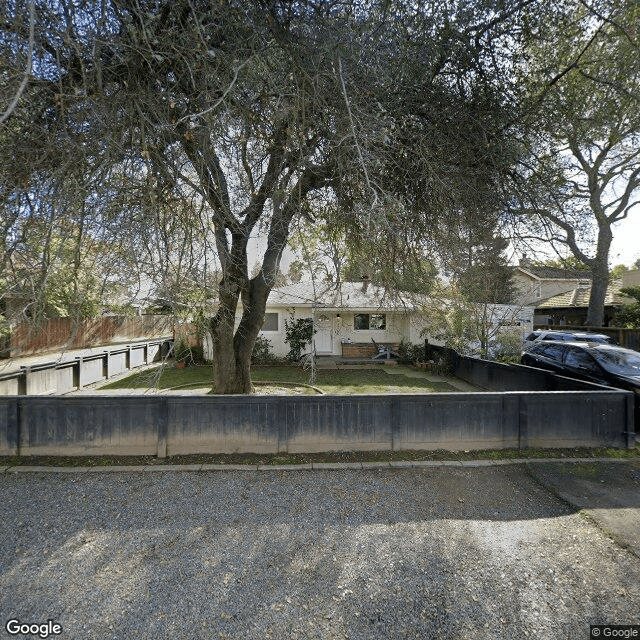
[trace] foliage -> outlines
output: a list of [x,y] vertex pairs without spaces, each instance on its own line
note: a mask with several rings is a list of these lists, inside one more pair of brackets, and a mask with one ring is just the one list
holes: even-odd
[[174,346],[174,354],[176,362],[183,362],[188,366],[192,366],[201,365],[206,363],[204,356],[203,347],[199,345],[188,345],[184,337],[180,336]]
[[620,290],[620,293],[627,297],[635,299],[635,302],[623,305],[621,309],[616,313],[615,320],[615,324],[620,327],[634,329],[640,328],[640,287],[625,287]]
[[271,342],[263,336],[258,336],[254,344],[251,359],[252,364],[263,365],[276,363],[280,360],[273,352]]
[[596,3],[559,2],[537,17],[545,24],[529,32],[527,64],[522,66],[522,86],[527,88],[528,142],[529,157],[522,159],[519,176],[511,199],[517,210],[524,214],[522,240],[540,240],[568,247],[579,263],[587,264],[593,277],[587,319],[589,326],[602,326],[609,273],[609,254],[615,223],[633,214],[640,195],[640,51],[637,27],[639,6],[636,0],[603,0]]
[[291,347],[287,356],[290,361],[295,362],[299,360],[306,348],[312,341],[315,332],[313,318],[300,318],[296,319],[292,310],[289,320],[285,319],[285,337],[284,342]]
[[519,354],[521,342],[518,317],[522,309],[514,305],[501,305],[469,302],[454,289],[446,290],[447,296],[440,299],[434,298],[429,307],[424,309],[424,313],[430,319],[429,325],[422,330],[422,335],[431,335],[440,340],[448,347],[463,355],[477,356],[487,359],[500,357],[508,358],[515,355],[516,341],[511,335],[517,335],[517,349]]
[[618,279],[622,277],[624,273],[629,270],[627,266],[623,264],[618,264],[610,269],[610,279]]
[[407,364],[424,361],[425,359],[425,349],[424,344],[413,344],[403,339],[402,339],[398,347],[397,351],[399,358],[398,357],[400,363]]
[[[108,241],[122,253],[119,275],[134,273],[138,284],[153,280],[153,297],[178,308],[215,299],[217,311],[211,322],[216,392],[233,393],[251,388],[249,361],[293,222],[301,217],[324,216],[326,202],[341,213],[336,223],[361,260],[376,267],[376,279],[391,280],[398,273],[420,289],[433,275],[435,231],[465,211],[494,210],[501,180],[513,166],[518,149],[508,138],[513,111],[509,89],[515,43],[523,32],[521,17],[530,0],[476,0],[470,3],[407,3],[401,0],[363,2],[258,0],[125,2],[20,1],[2,4],[0,26],[0,64],[10,81],[2,96],[14,90],[19,99],[0,132],[0,201],[8,221],[1,263],[14,251],[13,239],[23,236],[25,219],[90,221],[81,237]],[[248,263],[249,239],[261,234],[267,241],[258,271],[252,275]],[[38,17],[30,30],[24,22],[30,6]],[[25,52],[34,50],[34,64],[25,67]],[[26,88],[15,81],[29,69]],[[38,289],[45,283],[49,267],[45,263]]]
[[505,363],[512,363],[516,364],[520,362],[523,347],[522,340],[522,335],[518,332],[513,332],[505,331],[497,335],[490,355],[492,360]]

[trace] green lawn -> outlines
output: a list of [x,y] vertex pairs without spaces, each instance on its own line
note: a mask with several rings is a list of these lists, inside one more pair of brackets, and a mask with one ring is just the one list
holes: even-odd
[[[320,389],[327,394],[348,395],[355,394],[449,392],[456,390],[451,386],[441,382],[431,382],[427,379],[387,373],[382,369],[366,369],[360,370],[318,370],[314,386]],[[103,386],[100,389],[112,389],[150,388],[167,389],[200,383],[205,387],[211,387],[213,375],[211,367],[191,367],[180,370],[170,365],[138,372]],[[296,384],[309,385],[309,372],[297,367],[273,366],[275,367],[256,367],[251,370],[254,383],[273,382],[275,385],[256,385],[259,392],[283,392],[298,393],[302,392],[315,393],[312,389],[290,386]],[[278,383],[289,383],[285,386],[278,387]],[[397,371],[403,371],[401,366]]]

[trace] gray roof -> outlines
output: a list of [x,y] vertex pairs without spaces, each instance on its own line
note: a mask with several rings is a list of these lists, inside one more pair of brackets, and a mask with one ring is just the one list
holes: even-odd
[[[570,308],[568,307],[588,308],[591,291],[591,285],[585,285],[576,287],[569,291],[549,298],[537,304],[537,309]],[[620,294],[621,280],[615,280],[608,284],[605,299],[605,305],[610,306],[620,306],[629,300]]]
[[586,270],[575,270],[544,266],[525,266],[521,265],[520,268],[525,271],[540,279],[565,280],[591,280],[592,276],[590,271]]
[[418,299],[425,297],[403,292],[396,292],[392,293],[383,287],[377,286],[369,282],[315,283],[307,281],[274,288],[270,293],[267,304],[271,306],[313,306],[340,309],[415,309],[418,305]]

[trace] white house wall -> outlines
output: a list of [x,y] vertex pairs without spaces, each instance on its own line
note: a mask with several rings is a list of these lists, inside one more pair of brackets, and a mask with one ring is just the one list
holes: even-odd
[[[363,310],[362,313],[384,313],[386,317],[386,330],[354,330],[354,315],[362,311],[350,311],[346,312],[331,310],[315,309],[315,317],[325,316],[332,332],[332,348],[330,354],[338,356],[342,354],[342,341],[350,341],[354,343],[371,343],[372,339],[377,343],[397,343],[404,339],[406,341],[410,339],[410,325],[408,316],[403,313]],[[267,313],[278,312],[278,331],[261,331],[260,334],[271,342],[273,353],[279,356],[286,356],[289,351],[289,346],[284,342],[285,336],[285,319],[290,319],[290,309],[267,307]],[[313,317],[313,311],[309,308],[295,308],[295,319]]]
[[[342,352],[342,341],[349,341],[356,343],[371,343],[372,339],[377,343],[398,343],[404,340],[413,344],[423,344],[426,337],[433,345],[443,345],[444,343],[428,333],[422,333],[429,324],[428,316],[416,313],[363,310],[350,310],[346,312],[333,310],[315,309],[316,318],[326,316],[332,332],[332,344],[331,355],[340,356]],[[493,314],[495,323],[512,318],[513,324],[505,330],[518,331],[523,338],[533,330],[533,308],[502,305],[494,305]],[[285,320],[291,319],[291,308],[267,306],[266,313],[278,313],[278,331],[261,331],[259,335],[269,340],[274,355],[285,357],[289,351],[289,345],[285,343]],[[354,330],[354,314],[361,313],[386,313],[386,330]],[[296,307],[294,311],[294,319],[313,317],[314,313],[310,307]],[[204,357],[211,359],[212,352],[210,339],[206,339],[204,345]],[[236,325],[241,321],[238,315]]]

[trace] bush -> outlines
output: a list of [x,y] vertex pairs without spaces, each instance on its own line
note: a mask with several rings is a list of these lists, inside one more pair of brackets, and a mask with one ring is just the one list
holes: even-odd
[[176,362],[184,362],[188,366],[192,366],[204,364],[206,363],[202,346],[198,345],[194,346],[188,346],[184,338],[180,337],[176,342],[174,348]]
[[403,364],[410,364],[416,362],[425,360],[425,350],[423,344],[413,344],[402,340],[398,347],[398,361]]
[[516,364],[520,362],[522,347],[522,336],[518,333],[510,333],[506,332],[498,335],[490,351],[490,359],[507,364]]
[[251,358],[251,364],[274,364],[278,359],[272,351],[272,344],[268,339],[262,336],[258,336],[254,345]]
[[305,318],[295,319],[292,312],[290,320],[285,320],[285,343],[289,344],[290,348],[287,358],[293,362],[297,362],[301,357],[306,346],[312,341],[314,330],[312,318]]

